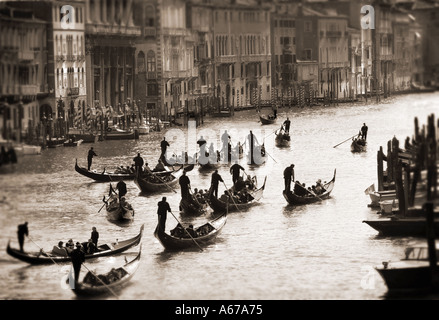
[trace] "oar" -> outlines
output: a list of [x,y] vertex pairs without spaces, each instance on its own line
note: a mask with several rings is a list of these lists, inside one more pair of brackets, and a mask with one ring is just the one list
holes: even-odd
[[[82,266],[83,266],[97,279],[117,298],[119,298],[119,296],[109,287],[94,273],[83,263],[82,262]],[[75,279],[76,282],[79,279]]]
[[355,135],[349,138],[338,144],[332,147],[334,148],[351,139],[358,135],[358,134]]
[[[242,212],[237,205],[234,199],[233,198],[233,197],[229,191],[229,198],[231,198],[235,206],[238,210],[238,211],[242,213]],[[224,185],[227,191],[228,190],[230,189],[228,188],[227,187],[224,181],[223,182]],[[228,201],[227,203],[227,208],[228,206]]]
[[176,220],[183,228],[190,237],[199,248],[202,252],[203,250],[200,246],[190,234],[183,226],[180,222],[172,212],[172,211],[170,212],[172,215]]
[[[29,240],[30,240],[38,247],[39,247],[42,253],[45,253],[42,247],[41,247],[29,236],[27,236]],[[58,265],[58,263],[56,263],[56,261],[51,258],[53,257],[50,257],[50,255],[46,253],[46,254],[52,261],[53,263],[54,261],[54,264]]]
[[271,159],[277,163],[277,162],[265,149],[265,153],[270,156]]

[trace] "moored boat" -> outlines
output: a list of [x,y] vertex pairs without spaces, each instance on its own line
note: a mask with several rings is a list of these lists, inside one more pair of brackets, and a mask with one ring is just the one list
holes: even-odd
[[84,277],[82,281],[75,282],[71,288],[74,293],[79,296],[94,296],[110,294],[115,294],[124,287],[125,287],[134,275],[139,266],[141,254],[141,245],[139,251],[133,260],[127,262],[122,266],[117,268],[113,268],[109,271],[105,273],[101,273],[97,275],[89,271]]
[[[22,252],[18,249],[12,248],[9,240],[6,251],[9,255],[22,261],[34,265],[43,264],[60,263],[71,262],[71,258],[67,254],[62,256],[54,254],[47,252]],[[89,259],[101,257],[114,255],[123,252],[136,245],[140,243],[143,233],[144,225],[142,225],[139,233],[134,237],[130,238],[126,240],[111,242],[106,243],[98,246],[98,251],[92,254],[86,254],[84,259]]]
[[[396,217],[384,218],[372,220],[364,220],[363,223],[365,223],[377,231],[380,236],[395,236],[404,237],[408,236],[417,237],[426,237],[426,229],[427,225],[426,218],[421,216],[415,217]],[[435,234],[439,234],[439,219],[434,219],[434,228]]]
[[83,141],[81,138],[80,140],[72,141],[68,140],[63,143],[64,147],[75,147],[81,145]]
[[165,249],[170,250],[180,250],[184,249],[204,246],[209,244],[213,242],[221,232],[227,220],[227,214],[225,213],[199,227],[193,228],[199,236],[192,238],[188,235],[186,236],[182,230],[182,238],[176,235],[172,235],[168,233],[157,225],[153,235],[158,239]]
[[259,118],[262,125],[267,125],[276,123],[277,119],[277,117],[272,116],[274,115],[264,116],[259,113],[261,112],[258,112]]
[[[428,253],[428,247],[409,247],[405,249],[405,257],[399,261],[383,261],[382,265],[374,267],[376,270],[384,280],[390,294],[414,292],[427,292],[433,290],[432,270],[430,264]],[[435,249],[436,255],[436,261],[438,256],[438,251]]]
[[310,192],[305,189],[304,188],[303,193],[297,194],[297,191],[293,191],[289,190],[287,191],[283,190],[283,195],[287,202],[291,205],[301,205],[313,203],[324,200],[329,198],[332,191],[334,187],[336,174],[336,170],[334,170],[334,174],[332,179],[328,182],[323,184],[324,193],[318,194],[313,193],[315,192]]

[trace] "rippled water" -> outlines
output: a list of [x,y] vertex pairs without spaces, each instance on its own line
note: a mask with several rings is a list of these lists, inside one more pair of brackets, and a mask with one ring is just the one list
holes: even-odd
[[[373,268],[384,260],[399,260],[406,245],[424,241],[416,238],[383,238],[361,221],[378,216],[367,205],[370,201],[363,191],[376,180],[376,153],[381,145],[386,150],[387,141],[395,136],[401,140],[414,133],[414,117],[418,116],[421,125],[426,123],[428,115],[438,111],[439,93],[395,97],[381,104],[357,105],[280,110],[280,119],[291,118],[292,148],[280,149],[274,146],[274,132],[279,125],[261,126],[254,111],[237,112],[234,118],[206,118],[196,137],[202,134],[209,142],[225,128],[230,132],[233,142],[243,141],[249,130],[253,130],[259,141],[265,141],[269,157],[265,165],[249,169],[244,160],[240,163],[261,182],[267,176],[266,189],[261,203],[244,212],[231,213],[221,235],[203,251],[167,252],[152,235],[157,222],[156,207],[163,194],[141,196],[134,182],[127,182],[128,199],[136,210],[135,220],[130,225],[120,226],[108,221],[104,210],[98,212],[102,205],[102,196],[108,193],[108,183],[96,183],[74,172],[75,158],[84,167],[90,143],[74,148],[46,149],[41,155],[20,157],[15,173],[0,175],[1,194],[7,199],[1,203],[0,246],[6,248],[8,240],[17,248],[16,226],[28,220],[30,235],[37,244],[49,250],[59,240],[87,241],[93,226],[97,227],[102,242],[128,238],[137,234],[141,225],[145,224],[141,264],[130,285],[120,292],[120,299],[189,299],[281,299],[382,299],[388,289]],[[3,249],[0,253],[0,299],[76,299],[75,295],[60,284],[66,269],[58,265],[30,266],[12,258]],[[159,143],[165,132],[143,136],[137,141],[106,141],[93,144],[98,156],[92,166],[98,170],[129,164],[138,151],[153,167],[160,153]],[[323,202],[300,207],[289,206],[283,197],[283,168],[294,162],[296,179],[311,185],[319,178],[329,181],[337,169],[336,183],[330,199]],[[369,127],[367,153],[351,154],[349,142],[333,147],[358,132],[364,121]],[[122,263],[124,255],[99,259],[85,262],[90,269],[103,270]],[[188,173],[193,188],[209,188],[211,173],[201,173],[195,169]],[[177,214],[180,193],[165,192],[172,209]],[[228,186],[233,184],[227,166],[219,170]],[[182,150],[181,135],[171,142],[170,151]],[[174,228],[176,220],[168,214],[167,229]],[[26,239],[25,249],[38,250],[36,245]],[[210,216],[196,218],[195,224],[205,222]],[[196,141],[189,141],[192,148]]]

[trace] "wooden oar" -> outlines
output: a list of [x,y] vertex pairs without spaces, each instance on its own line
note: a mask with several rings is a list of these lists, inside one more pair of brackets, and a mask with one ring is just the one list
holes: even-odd
[[[112,293],[115,297],[119,299],[119,296],[109,287],[94,273],[83,263],[82,262],[82,266],[83,266],[97,279]],[[75,279],[76,282],[79,279]]]
[[201,247],[190,234],[186,229],[187,228],[183,227],[183,223],[182,225],[181,223],[172,212],[172,211],[170,212],[172,215],[176,220],[182,227],[185,231],[190,237],[199,248],[202,252],[204,250]]
[[36,246],[40,248],[41,253],[45,253],[52,261],[53,263],[54,261],[54,264],[58,265],[58,263],[56,263],[56,261],[52,259],[52,257],[48,254],[44,252],[43,248],[36,243],[30,236],[27,236],[29,240],[31,240]]
[[358,135],[358,134],[355,135],[349,138],[338,144],[332,147],[334,148],[338,146],[351,139]]
[[[242,212],[237,205],[231,194],[231,192],[227,192],[229,193],[229,196],[227,197],[231,198],[235,206],[238,210],[238,211],[242,213]],[[228,190],[230,189],[228,188],[227,187],[224,181],[223,182],[224,185],[227,191]],[[227,208],[228,206],[228,201],[227,203]]]

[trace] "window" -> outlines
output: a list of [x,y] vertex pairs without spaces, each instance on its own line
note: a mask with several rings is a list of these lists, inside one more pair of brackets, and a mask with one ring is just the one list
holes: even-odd
[[157,88],[157,84],[155,83],[149,84],[148,82],[147,87],[147,95],[150,96],[157,96],[157,92],[158,92]]
[[312,30],[312,22],[310,21],[304,21],[304,32],[311,32]]
[[137,65],[138,73],[146,72],[145,71],[145,56],[142,50],[138,53],[137,60]]
[[155,23],[154,14],[154,7],[152,6],[147,6],[145,9],[145,26],[150,27],[154,27]]
[[150,72],[155,72],[156,70],[156,62],[155,55],[154,51],[150,50],[147,54],[147,71]]
[[307,49],[303,50],[303,59],[306,60],[311,60],[312,58],[312,50],[310,49]]

